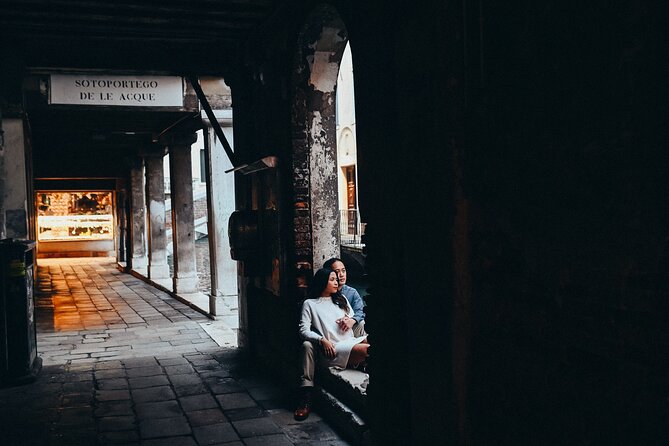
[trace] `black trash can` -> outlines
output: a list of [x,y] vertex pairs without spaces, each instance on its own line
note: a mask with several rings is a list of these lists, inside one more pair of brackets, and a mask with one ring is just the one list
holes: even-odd
[[42,360],[37,356],[36,333],[33,288],[34,283],[35,241],[6,239],[0,241],[0,387],[23,384],[35,379],[41,368]]

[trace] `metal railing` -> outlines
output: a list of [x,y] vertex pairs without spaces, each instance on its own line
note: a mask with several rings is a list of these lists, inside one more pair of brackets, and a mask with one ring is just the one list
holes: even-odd
[[349,209],[345,210],[340,210],[340,241],[341,245],[362,245],[361,237],[363,233],[363,224],[361,223],[358,209]]

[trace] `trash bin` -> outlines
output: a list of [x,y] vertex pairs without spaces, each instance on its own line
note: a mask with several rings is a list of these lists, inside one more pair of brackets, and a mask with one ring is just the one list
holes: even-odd
[[42,360],[37,356],[36,333],[33,293],[35,250],[36,243],[32,241],[7,239],[0,241],[0,387],[26,383],[35,379],[41,368]]

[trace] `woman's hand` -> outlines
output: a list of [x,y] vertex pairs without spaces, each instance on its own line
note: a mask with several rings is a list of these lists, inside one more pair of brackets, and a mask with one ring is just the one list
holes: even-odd
[[321,345],[323,348],[324,353],[327,358],[334,358],[336,354],[334,344],[325,338],[323,336],[320,340]]
[[345,317],[336,320],[336,322],[341,330],[345,332],[351,329],[355,325],[356,321],[356,320],[347,316],[343,316]]

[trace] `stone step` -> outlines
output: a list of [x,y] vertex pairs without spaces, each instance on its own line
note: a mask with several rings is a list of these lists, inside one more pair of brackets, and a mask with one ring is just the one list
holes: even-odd
[[361,446],[371,446],[370,432],[368,424],[354,411],[331,393],[324,389],[318,388],[315,397],[314,405],[319,414],[343,436],[354,445]]

